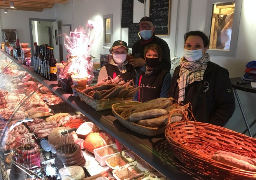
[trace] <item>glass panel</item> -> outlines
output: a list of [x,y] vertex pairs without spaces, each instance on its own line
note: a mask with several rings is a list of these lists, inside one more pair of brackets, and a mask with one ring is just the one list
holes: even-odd
[[105,43],[111,43],[111,18],[106,18],[105,21]]
[[209,49],[214,49],[228,51],[230,50],[230,46],[232,31],[235,7],[235,2],[231,2],[219,3],[213,4],[212,11],[211,27],[210,40],[210,44]]

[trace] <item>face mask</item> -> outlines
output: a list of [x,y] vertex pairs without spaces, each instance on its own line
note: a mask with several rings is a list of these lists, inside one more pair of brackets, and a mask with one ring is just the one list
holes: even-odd
[[157,67],[159,64],[159,58],[146,58],[146,66],[153,68]]
[[151,30],[144,30],[140,31],[140,36],[145,40],[147,40],[151,38],[152,37]]
[[203,49],[194,50],[190,50],[184,49],[184,57],[189,61],[195,61],[201,58],[202,56]]
[[116,62],[114,63],[121,64],[126,60],[127,54],[117,54],[113,53],[113,60]]

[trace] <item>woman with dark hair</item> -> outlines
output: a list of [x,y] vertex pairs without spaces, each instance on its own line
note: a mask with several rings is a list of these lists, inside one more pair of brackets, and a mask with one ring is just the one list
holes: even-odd
[[144,58],[146,63],[141,69],[138,73],[136,80],[136,86],[140,86],[140,87],[139,91],[135,94],[134,99],[136,101],[144,102],[161,97],[167,97],[170,86],[171,81],[171,77],[170,73],[166,70],[160,67],[160,62],[163,56],[162,51],[159,45],[155,44],[150,44],[145,47],[144,52]]
[[199,31],[190,31],[184,35],[184,55],[180,61],[180,65],[176,68],[174,72],[170,89],[169,96],[174,98],[179,102],[184,104],[191,103],[193,114],[196,120],[196,121],[210,123],[215,125],[224,126],[231,117],[235,109],[235,101],[229,76],[229,72],[224,68],[210,61],[210,57],[207,51],[209,44],[209,39],[203,32]]

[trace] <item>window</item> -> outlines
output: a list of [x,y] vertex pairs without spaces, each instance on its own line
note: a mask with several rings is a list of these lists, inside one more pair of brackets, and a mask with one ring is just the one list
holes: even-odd
[[230,56],[235,56],[236,49],[237,45],[238,34],[239,28],[239,24],[241,8],[242,0],[222,0],[221,2],[217,0],[208,0],[207,8],[207,12],[209,12],[206,17],[205,32],[209,37],[210,42],[209,47],[208,53],[213,55]]
[[104,15],[103,18],[104,36],[104,40],[103,45],[108,45],[112,44],[113,30],[113,16],[112,14],[110,15]]

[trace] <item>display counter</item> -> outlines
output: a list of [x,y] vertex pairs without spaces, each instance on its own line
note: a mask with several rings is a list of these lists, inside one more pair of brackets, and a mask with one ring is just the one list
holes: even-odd
[[171,179],[199,179],[207,179],[202,175],[200,175],[189,168],[179,163],[179,162],[173,155],[171,151],[171,147],[165,137],[164,134],[152,137],[150,137],[138,134],[128,129],[119,123],[110,110],[96,111],[92,108],[84,103],[77,97],[72,96],[72,94],[68,94],[60,87],[58,85],[56,81],[50,81],[46,80],[38,74],[34,72],[32,68],[22,65],[21,63],[11,56],[2,51],[0,53],[0,57],[6,56],[9,59],[13,61],[12,64],[14,64],[23,70],[24,70],[33,77],[44,86],[49,89],[63,100],[69,104],[75,109],[80,112],[102,129],[120,142],[148,163],[165,176]]

